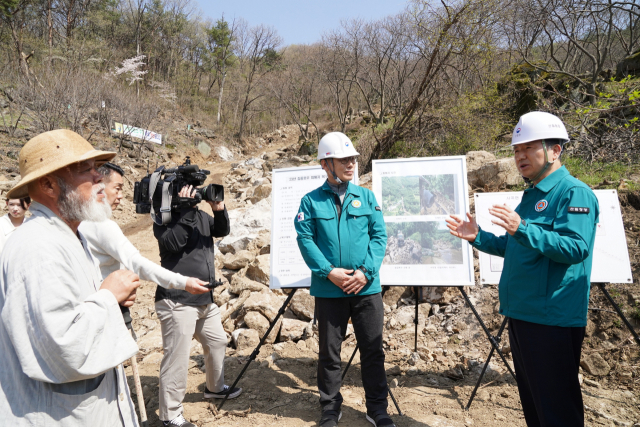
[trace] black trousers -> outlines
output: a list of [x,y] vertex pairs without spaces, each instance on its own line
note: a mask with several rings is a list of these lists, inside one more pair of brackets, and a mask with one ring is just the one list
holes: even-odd
[[365,392],[367,412],[371,414],[386,413],[388,404],[387,399],[388,387],[384,363],[385,357],[382,345],[382,337],[384,314],[381,293],[373,295],[338,298],[315,298],[315,303],[319,336],[319,355],[317,379],[322,411],[331,410],[339,411],[343,400],[340,390],[341,384],[341,345],[344,340],[349,319],[351,318],[360,353],[362,381]]
[[584,413],[582,396],[578,377],[582,343],[585,335],[585,327],[563,327],[543,325],[509,318],[509,335],[520,397],[526,422],[528,427],[584,427]]

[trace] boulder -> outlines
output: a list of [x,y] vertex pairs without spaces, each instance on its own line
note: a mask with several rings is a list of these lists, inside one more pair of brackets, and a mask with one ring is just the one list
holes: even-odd
[[241,250],[234,253],[226,253],[223,262],[225,268],[233,270],[239,270],[245,267],[254,261],[256,255],[246,250]]
[[251,202],[255,204],[259,201],[264,199],[270,195],[272,191],[272,185],[269,183],[265,183],[258,186],[254,189],[253,194],[251,198]]
[[[260,337],[264,336],[269,327],[270,323],[268,319],[258,312],[256,311],[249,311],[244,317],[244,322],[248,327],[257,331]],[[265,343],[269,344],[274,343],[278,335],[282,321],[279,321],[274,327],[269,335],[265,341]]]
[[234,156],[233,154],[227,147],[223,146],[218,146],[214,148],[215,153],[222,159],[222,160],[227,161],[233,160]]
[[423,293],[423,299],[427,302],[433,304],[449,304],[453,298],[459,295],[457,288],[453,287],[425,287]]
[[411,287],[391,286],[388,291],[384,295],[383,302],[394,309],[399,301],[403,298],[409,297],[412,293]]
[[608,375],[611,369],[610,365],[605,361],[599,353],[593,353],[583,356],[583,357],[580,363],[581,367],[586,370],[590,374],[596,376],[604,376]]
[[[270,239],[271,235],[269,231],[261,234],[250,242],[248,246],[248,250],[253,251],[261,252],[263,248],[270,246]],[[270,252],[265,252],[268,253]]]
[[466,154],[467,173],[474,171],[478,169],[487,163],[497,160],[496,159],[495,155],[486,151],[471,151]]
[[203,157],[203,158],[207,158],[210,156],[211,152],[211,147],[206,142],[202,141],[201,141],[197,143],[196,147]]
[[496,189],[517,185],[523,181],[517,169],[513,158],[504,158],[498,160],[489,162],[475,170],[468,172],[468,182],[473,186],[483,188]]
[[637,51],[626,57],[620,62],[616,65],[616,78],[623,78],[629,75],[637,75],[640,71],[640,51]]
[[305,289],[299,289],[293,297],[289,306],[291,310],[299,319],[308,321],[313,319],[314,315],[315,303],[315,299],[309,294],[309,290]]
[[257,256],[252,263],[248,265],[246,272],[246,277],[250,279],[268,286],[270,282],[270,254]]
[[260,341],[260,337],[258,331],[251,329],[242,328],[237,330],[233,331],[232,335],[232,339],[235,347],[239,350],[244,349],[251,349],[257,347]]
[[[218,292],[214,291],[213,295],[214,303],[219,307],[223,306],[226,303],[231,299],[231,295],[229,291],[228,286],[227,289],[223,289],[222,291]],[[216,290],[218,289],[217,287]]]
[[270,230],[271,226],[271,198],[270,196],[249,207],[251,208],[236,209],[229,211],[229,217],[232,224],[231,233],[219,242],[219,250],[223,253],[234,252],[247,249],[251,241],[260,235]]
[[258,282],[256,282],[248,278],[244,275],[245,271],[243,270],[234,275],[229,288],[229,292],[238,295],[247,290],[253,292],[261,292],[269,289],[266,286]]
[[253,293],[245,302],[242,308],[242,312],[245,314],[251,311],[257,311],[266,317],[271,322],[276,316],[282,304],[281,300],[267,289],[268,290],[258,293]]
[[308,323],[300,320],[286,318],[282,320],[282,325],[280,331],[281,341],[299,341],[303,336]]

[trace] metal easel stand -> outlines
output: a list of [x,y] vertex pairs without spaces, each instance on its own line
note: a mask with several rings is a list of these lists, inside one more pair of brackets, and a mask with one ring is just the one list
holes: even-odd
[[272,320],[268,329],[261,339],[258,345],[251,354],[248,360],[228,391],[221,402],[216,409],[220,410],[227,400],[229,395],[238,383],[244,374],[251,362],[255,360],[260,351],[260,349],[276,324],[281,316],[283,315],[288,305],[296,292],[298,288],[292,288],[287,298],[279,310],[275,318]]
[[633,336],[636,343],[640,346],[640,338],[628,320],[624,315],[619,306],[615,302],[611,296],[606,289],[606,283],[597,283],[597,285],[601,290],[606,298],[613,307],[619,316],[623,321]]
[[472,311],[489,340],[492,346],[491,350],[473,391],[467,405],[466,405],[465,410],[469,409],[477,391],[482,381],[488,365],[493,355],[494,351],[497,351],[503,362],[514,379],[515,380],[516,376],[499,347],[500,340],[508,319],[505,317],[496,336],[492,335],[482,320],[479,314],[471,302],[463,287],[459,286],[458,288],[466,302]]
[[[347,373],[358,350],[359,347],[356,341],[356,346],[344,370],[342,374],[341,380],[343,381]],[[399,415],[403,417],[403,414],[396,399],[392,392],[390,387],[388,385],[388,391],[391,398],[394,404]],[[385,293],[389,290],[389,286],[384,286],[382,292],[381,297],[383,297]],[[417,323],[416,325],[416,331],[417,329]],[[416,312],[417,314],[417,307]],[[416,297],[417,299],[417,294]]]

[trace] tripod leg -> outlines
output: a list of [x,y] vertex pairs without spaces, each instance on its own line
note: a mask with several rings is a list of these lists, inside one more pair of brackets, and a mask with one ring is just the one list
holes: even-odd
[[358,350],[358,346],[356,343],[356,346],[343,372],[341,380],[342,379],[343,381],[345,377],[349,368],[350,367],[355,356]]
[[418,348],[417,349],[418,337],[418,323],[419,323],[418,319],[419,313],[418,315],[419,309],[419,287],[415,286],[414,289],[416,301],[415,302],[415,307],[414,322],[415,326],[414,341],[414,352],[417,352]]
[[[468,411],[474,398],[477,391],[482,381],[490,361],[496,348],[492,347],[484,366],[481,372],[475,387],[465,408]],[[498,332],[496,341],[499,340],[506,326],[507,318],[505,317]],[[511,368],[510,367],[507,363],[507,367]]]
[[397,410],[399,415],[403,417],[403,413],[402,413],[398,404],[392,392],[390,387],[388,387],[388,391]]
[[244,374],[251,362],[255,360],[260,351],[260,349],[271,332],[273,328],[279,319],[284,313],[287,307],[297,290],[295,287],[290,293],[278,312],[276,316],[270,325],[268,329],[261,339],[258,345],[251,354],[249,359],[244,366],[240,373],[237,377],[227,393],[217,408],[219,411],[224,404],[227,400],[229,395],[235,387]]
[[633,327],[629,322],[611,296],[607,291],[604,283],[598,283],[598,285],[605,296],[610,303],[623,321],[633,336],[636,342],[640,347],[640,338],[636,332]]
[[471,302],[468,296],[462,287],[457,287],[463,296],[467,304],[470,308],[487,336],[492,346],[497,352],[500,357],[514,379],[515,381],[516,376],[511,367],[502,353],[498,345],[499,339],[501,332],[506,324],[507,317],[505,318],[502,325],[497,339],[493,337],[488,329],[482,320],[479,314]]

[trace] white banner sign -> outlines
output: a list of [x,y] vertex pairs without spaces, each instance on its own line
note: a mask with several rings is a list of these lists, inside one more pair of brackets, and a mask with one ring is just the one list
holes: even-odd
[[451,214],[462,215],[469,210],[466,162],[465,156],[447,157],[382,160],[373,162],[372,184],[373,190],[384,216],[388,237],[386,253],[380,272],[381,285],[422,286],[474,286],[472,249],[468,243],[451,235],[444,220]]
[[[633,283],[632,275],[622,216],[617,191],[613,190],[595,190],[594,192],[598,200],[600,215],[596,231],[591,278],[591,283]],[[476,219],[479,226],[484,230],[497,235],[505,235],[505,229],[491,223],[493,218],[489,213],[489,208],[496,204],[506,204],[513,209],[517,207],[521,200],[523,192],[502,192],[498,193],[479,193],[475,194]],[[479,252],[480,272],[480,279],[483,284],[498,284],[503,266],[503,258]]]
[[129,136],[141,139],[145,141],[153,142],[158,144],[162,144],[162,135],[151,131],[115,122],[115,129],[113,129],[113,132],[121,134],[129,135]]
[[[270,257],[271,273],[270,288],[274,289],[298,287],[309,287],[311,283],[311,273],[304,261],[297,244],[297,235],[294,225],[294,219],[298,212],[301,200],[306,194],[323,185],[327,177],[325,171],[319,166],[274,169],[272,176],[272,216],[271,239],[271,253]],[[357,167],[353,182],[358,184]]]

